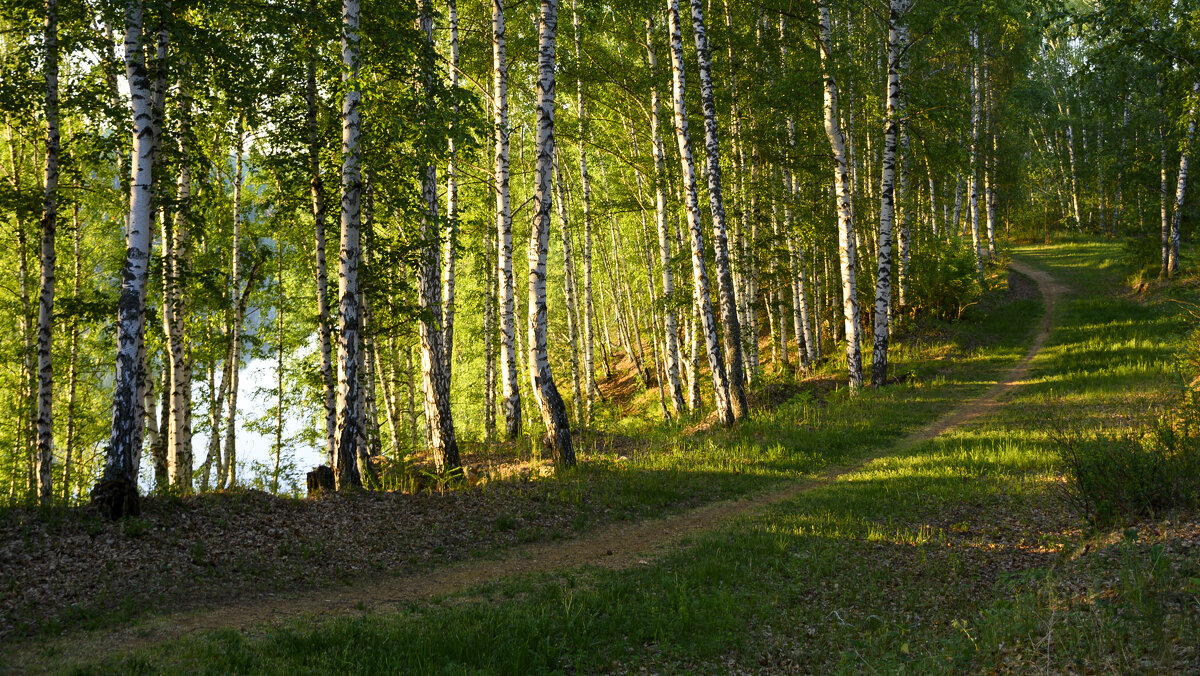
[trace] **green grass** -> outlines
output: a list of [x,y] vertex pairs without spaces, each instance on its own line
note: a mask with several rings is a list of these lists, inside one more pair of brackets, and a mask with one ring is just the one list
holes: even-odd
[[[701,435],[679,434],[689,422],[637,426],[636,430],[616,429],[639,440],[631,449],[606,450],[605,438],[583,449],[589,461],[545,486],[550,499],[634,517],[674,512],[700,502],[728,498],[768,489],[782,481],[813,477],[833,465],[855,463],[933,421],[964,400],[984,392],[1022,355],[1042,309],[1040,297],[993,302],[990,312],[969,311],[964,320],[953,325],[936,323],[919,326],[894,345],[891,358],[892,373],[912,373],[907,382],[876,391],[867,389],[855,394],[844,387],[845,354],[837,351],[816,375],[842,379],[843,387],[820,396],[806,390],[776,408],[756,410],[750,418],[731,430],[716,429]],[[658,407],[656,391],[642,396],[647,406]],[[779,383],[779,377],[766,377],[765,383]]]
[[[936,439],[872,461],[840,480],[725,527],[658,561],[629,571],[577,570],[513,579],[392,613],[320,622],[295,622],[254,637],[223,631],[96,665],[80,673],[190,671],[209,673],[533,673],[648,669],[668,673],[725,673],[731,670],[801,672],[1111,671],[1151,673],[1178,670],[1200,627],[1200,566],[1195,558],[1140,542],[1134,534],[1074,556],[1093,537],[1064,507],[1054,434],[1077,427],[1125,428],[1143,423],[1153,407],[1171,402],[1175,353],[1189,326],[1176,307],[1163,303],[1145,304],[1113,294],[1121,275],[1114,246],[1079,243],[1019,250],[1018,258],[1049,270],[1075,291],[1059,308],[1055,330],[1032,370],[1031,381],[986,418]],[[1037,308],[1030,306],[977,318],[992,342],[954,372],[933,379],[938,363],[915,360],[902,367],[919,370],[918,383],[821,403],[801,398],[729,432],[716,433],[696,455],[681,444],[657,456],[587,470],[575,485],[610,486],[612,502],[665,503],[704,486],[733,491],[812,472],[824,465],[863,457],[982,388],[1019,355]]]

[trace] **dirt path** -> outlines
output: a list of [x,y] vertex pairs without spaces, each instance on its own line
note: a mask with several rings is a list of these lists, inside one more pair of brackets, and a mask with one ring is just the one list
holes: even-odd
[[611,569],[623,569],[646,564],[668,552],[689,536],[713,530],[730,519],[754,512],[829,483],[879,457],[902,450],[974,420],[1000,405],[1003,394],[1019,386],[1028,374],[1031,363],[1049,335],[1054,307],[1064,290],[1048,274],[1013,261],[1010,267],[1038,282],[1046,307],[1043,322],[1024,358],[998,384],[918,432],[851,465],[829,468],[819,478],[797,482],[775,491],[743,499],[713,503],[665,519],[610,525],[573,540],[526,544],[503,552],[498,559],[454,564],[407,575],[385,577],[351,587],[272,595],[249,602],[154,617],[134,627],[76,633],[54,640],[7,648],[0,657],[0,670],[30,673],[59,669],[81,660],[91,661],[106,655],[129,651],[216,629],[250,630],[305,615],[317,619],[384,611],[398,604],[429,599],[507,577],[587,565]]

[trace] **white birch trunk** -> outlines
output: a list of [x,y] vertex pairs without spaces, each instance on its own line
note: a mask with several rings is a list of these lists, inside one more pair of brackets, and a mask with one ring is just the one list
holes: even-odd
[[577,426],[582,424],[583,408],[583,398],[580,374],[579,332],[574,309],[577,303],[575,284],[575,273],[573,257],[573,246],[565,198],[565,188],[557,156],[553,168],[555,176],[554,181],[557,196],[556,205],[560,226],[564,260],[564,303],[567,315],[568,337],[570,346],[573,404],[572,408]]
[[225,443],[226,451],[224,460],[226,468],[224,473],[228,483],[220,488],[236,486],[237,478],[236,451],[237,401],[238,397],[241,351],[242,297],[240,272],[241,256],[241,204],[244,140],[243,122],[239,116],[235,133],[236,143],[233,210],[232,217],[232,248],[230,284],[233,296],[233,316],[231,322],[228,370],[230,381]]
[[981,110],[979,78],[980,73],[978,52],[979,42],[977,33],[973,28],[970,34],[970,42],[972,63],[971,76],[971,96],[972,100],[971,125],[970,168],[969,219],[972,236],[973,255],[976,263],[978,281],[982,287],[984,281],[979,227],[978,192],[980,170],[979,166],[980,154],[980,118]]
[[674,282],[671,264],[671,247],[666,214],[667,208],[665,186],[665,156],[661,128],[661,100],[658,88],[658,68],[656,51],[654,47],[654,23],[652,18],[646,18],[647,57],[651,76],[651,120],[652,148],[655,166],[655,191],[656,219],[662,280],[662,296],[665,343],[665,370],[675,415],[682,414],[685,406],[682,386],[679,376],[679,363],[678,328],[675,310],[670,304],[674,296]]
[[[421,309],[420,334],[425,416],[427,425],[427,440],[438,473],[452,472],[460,469],[460,460],[450,406],[450,373],[446,366],[441,282],[440,245],[437,227],[438,209],[436,166],[427,160],[421,170],[422,195],[427,209],[421,224],[421,236],[425,247],[420,259],[418,302]],[[431,0],[420,0],[420,24],[424,35],[426,119],[432,119],[435,102],[433,90],[436,74]]]
[[848,173],[845,140],[840,127],[838,115],[838,86],[832,71],[831,21],[830,10],[826,0],[821,0],[818,6],[820,29],[819,50],[824,82],[824,122],[834,158],[834,179],[837,204],[839,240],[839,254],[842,282],[842,297],[846,342],[849,382],[851,388],[859,388],[862,383],[861,343],[861,327],[858,308],[856,277],[857,266],[851,188]]
[[504,0],[492,0],[494,101],[495,109],[495,173],[497,184],[497,203],[496,218],[498,249],[498,272],[500,323],[500,363],[503,406],[506,426],[505,437],[512,442],[520,435],[522,409],[516,360],[515,329],[515,288],[512,266],[513,241],[509,181],[510,131],[508,117],[506,38]]
[[586,382],[586,403],[585,420],[589,425],[592,419],[594,403],[599,397],[595,379],[594,356],[594,338],[593,325],[595,314],[593,297],[592,256],[593,224],[591,210],[591,186],[588,168],[586,146],[589,137],[585,103],[583,95],[580,24],[578,9],[578,0],[573,0],[574,55],[579,76],[576,82],[580,168],[580,178],[584,231],[583,254],[584,299],[583,328],[584,377]]
[[[452,377],[453,347],[455,312],[455,294],[456,254],[458,223],[457,140],[455,135],[457,131],[458,106],[455,102],[452,111],[452,127],[448,143],[449,159],[447,169],[447,205],[443,259],[443,350],[444,369],[448,379]],[[459,48],[457,0],[447,0],[450,35],[450,85],[453,92],[459,87]]]
[[720,162],[719,130],[713,89],[711,60],[701,0],[690,0],[691,16],[698,63],[701,100],[705,123],[708,192],[713,221],[715,254],[725,354],[727,363],[730,403],[734,420],[742,420],[749,412],[745,389],[744,360],[742,349],[741,329],[736,310],[737,306],[730,264],[726,219],[722,190],[722,173]]
[[985,62],[983,72],[983,93],[986,101],[987,121],[984,126],[985,136],[983,152],[985,156],[984,167],[985,175],[986,230],[988,259],[992,260],[996,257],[995,236],[995,219],[996,215],[995,194],[995,164],[997,160],[996,153],[995,105],[993,100],[992,85],[988,72],[987,63]]
[[673,76],[673,98],[674,118],[683,179],[683,185],[692,252],[693,284],[693,296],[697,309],[713,382],[715,406],[721,425],[730,425],[735,421],[723,359],[712,309],[708,278],[704,256],[704,246],[696,177],[685,103],[686,83],[678,4],[678,0],[668,0],[667,4]]
[[552,202],[552,167],[555,150],[554,119],[556,100],[555,66],[556,60],[557,0],[540,0],[539,49],[537,87],[535,182],[533,223],[528,254],[529,271],[528,280],[529,303],[527,328],[530,372],[547,435],[546,441],[556,465],[568,468],[576,463],[566,408],[553,378],[548,358],[547,323],[546,263],[548,255]]
[[363,415],[359,406],[361,382],[358,354],[361,348],[359,294],[359,271],[361,260],[361,200],[362,186],[360,136],[361,132],[361,94],[359,87],[360,0],[342,0],[342,29],[341,36],[343,100],[342,111],[342,172],[341,229],[339,259],[339,310],[337,415],[335,436],[336,444],[334,473],[337,490],[362,485],[357,460]]
[[903,112],[900,73],[900,55],[906,47],[901,26],[907,9],[905,0],[892,0],[890,4],[887,65],[886,110],[880,194],[881,198],[877,251],[877,268],[871,386],[879,389],[886,383],[888,350],[890,335],[890,311],[892,299],[892,238],[896,209],[895,201],[897,149]]
[[909,32],[907,17],[913,0],[893,0],[899,14],[895,27],[899,52],[897,116],[899,137],[897,161],[900,167],[897,189],[894,200],[895,220],[899,224],[898,255],[896,270],[898,286],[897,302],[900,308],[906,308],[908,304],[909,271],[911,256],[911,218],[918,200],[909,201],[908,196],[912,168],[915,163],[912,152],[908,130],[906,81],[908,76]]
[[151,194],[153,159],[151,151],[155,133],[151,123],[152,94],[143,51],[143,10],[141,0],[129,0],[125,16],[125,62],[132,103],[133,130],[130,205],[126,231],[126,251],[118,302],[116,367],[111,431],[102,478],[91,494],[108,518],[117,518],[138,511],[136,477],[134,463],[140,424],[136,414],[138,393],[137,389],[138,353],[143,338],[145,297],[151,239]]
[[[71,497],[73,461],[75,452],[77,430],[76,425],[79,346],[79,323],[77,318],[72,318],[69,339],[68,389],[67,400],[66,437],[63,474],[62,497],[64,501],[69,501]],[[82,276],[82,267],[81,250],[82,234],[79,218],[79,206],[77,201],[73,209],[73,283],[72,298],[77,301],[80,295]]]
[[[315,279],[316,286],[318,317],[318,332],[321,354],[321,375],[324,388],[325,439],[327,463],[330,468],[335,466],[334,454],[336,446],[336,385],[332,364],[332,336],[328,294],[328,279],[326,259],[326,222],[327,214],[324,189],[320,164],[320,138],[317,114],[316,59],[315,53],[307,60],[306,87],[306,120],[308,127],[308,161],[314,232]],[[313,44],[310,49],[317,49]]]
[[57,224],[59,130],[58,62],[59,58],[58,37],[57,0],[45,0],[45,18],[43,42],[45,87],[44,110],[46,128],[43,212],[41,222],[41,270],[37,349],[38,373],[37,434],[37,480],[39,501],[46,505],[52,497],[53,419],[53,377],[52,340],[56,258],[55,235]]
[[1189,105],[1188,123],[1187,130],[1182,148],[1179,169],[1178,173],[1173,215],[1170,234],[1170,241],[1167,270],[1168,277],[1173,277],[1178,271],[1180,240],[1180,232],[1183,206],[1185,200],[1189,167],[1189,155],[1196,132],[1197,122],[1197,107],[1200,103],[1200,79],[1192,85],[1192,99]]

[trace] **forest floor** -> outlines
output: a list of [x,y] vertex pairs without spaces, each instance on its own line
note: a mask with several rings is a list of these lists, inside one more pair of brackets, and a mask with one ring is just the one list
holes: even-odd
[[125,653],[204,632],[227,629],[256,635],[265,625],[302,616],[318,619],[393,611],[402,604],[439,597],[519,574],[559,571],[585,565],[616,571],[649,564],[694,535],[715,529],[733,518],[757,512],[860,470],[867,462],[929,440],[984,414],[1027,376],[1031,362],[1049,335],[1050,317],[1063,289],[1046,273],[1015,262],[1010,267],[1035,281],[1042,294],[1045,318],[1024,358],[1008,370],[1001,382],[901,440],[851,464],[829,467],[816,478],[789,483],[780,489],[740,499],[717,501],[670,517],[610,525],[568,540],[528,543],[503,551],[496,559],[445,566],[406,575],[382,577],[336,590],[322,589],[303,594],[278,594],[158,616],[131,627],[74,633],[38,645],[34,651],[7,653],[7,664],[23,671],[51,665],[43,657],[52,654],[56,663],[83,663],[104,655]]
[[[760,413],[737,434],[716,432],[677,451],[742,449],[706,463],[736,465],[755,447],[750,466],[732,471],[758,480],[719,477],[693,484],[674,476],[688,467],[573,478],[579,490],[607,489],[597,503],[627,515],[631,522],[595,520],[573,538],[494,547],[486,558],[359,576],[353,585],[206,600],[180,612],[73,628],[0,647],[0,670],[92,670],[253,672],[438,670],[525,673],[549,670],[707,672],[1011,669],[1015,670],[1196,668],[1199,655],[1177,638],[1196,627],[1195,576],[1200,578],[1200,526],[1190,518],[1134,525],[1134,537],[1090,531],[1063,502],[1047,426],[1105,419],[1127,423],[1167,400],[1164,366],[1178,318],[1162,308],[1112,294],[1112,278],[1091,270],[1106,250],[1031,248],[1012,268],[1038,282],[1044,312],[1038,312],[1028,284],[990,314],[1007,323],[1003,340],[964,351],[924,334],[897,361],[916,375],[889,398],[868,391],[853,399],[804,395]],[[1166,628],[1155,638],[1112,650],[1119,637],[1099,628],[1099,615],[1111,606],[1129,617],[1112,632],[1133,632],[1151,620]],[[783,424],[819,439],[822,459],[777,466],[785,456],[806,455],[796,439],[777,439]],[[614,481],[674,483],[666,493],[612,493]],[[1051,646],[1064,641],[1078,663],[1061,664]],[[1141,601],[1128,613],[1112,597],[1136,591]],[[1099,340],[1108,364],[1097,364],[1082,343]],[[647,520],[664,502],[675,505],[675,515]],[[633,453],[621,464],[645,469],[648,461]],[[572,504],[562,491],[543,495],[547,502]],[[906,421],[880,412],[894,406],[906,407]],[[1112,335],[1085,337],[1080,330],[1095,326]],[[1102,303],[1120,306],[1097,322]],[[1027,329],[1043,317],[1031,343]],[[1067,312],[1055,311],[1068,293]]]

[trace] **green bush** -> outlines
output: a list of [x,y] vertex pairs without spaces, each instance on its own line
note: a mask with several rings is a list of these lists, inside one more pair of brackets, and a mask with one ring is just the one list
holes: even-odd
[[1130,282],[1132,286],[1137,287],[1143,283],[1157,278],[1161,265],[1161,240],[1155,236],[1138,236],[1127,238],[1123,245],[1120,259],[1121,263],[1136,272]]
[[1095,524],[1103,525],[1140,517],[1153,517],[1175,510],[1200,507],[1200,434],[1196,432],[1195,412],[1186,410],[1160,420],[1144,433],[1060,440],[1061,452],[1069,482],[1068,499]]
[[970,240],[966,238],[952,238],[948,241],[938,240],[926,242],[915,249],[911,259],[909,304],[915,314],[928,314],[940,319],[950,320],[958,319],[965,308],[973,304],[980,298],[982,291],[979,284],[975,259]]

